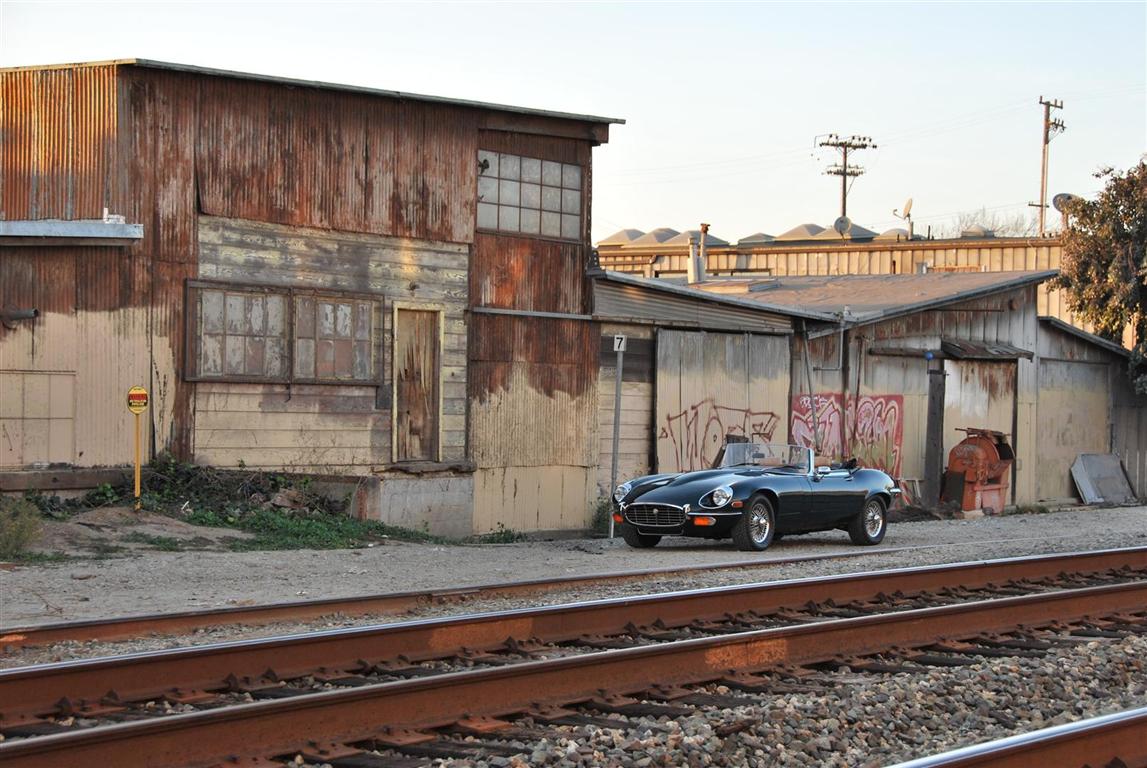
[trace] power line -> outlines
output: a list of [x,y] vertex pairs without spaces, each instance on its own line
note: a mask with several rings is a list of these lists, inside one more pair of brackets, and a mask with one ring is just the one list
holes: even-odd
[[854,164],[850,168],[848,155],[851,150],[877,148],[871,137],[853,135],[843,138],[835,134],[830,134],[818,142],[818,146],[838,149],[841,153],[841,161],[825,170],[826,175],[841,176],[841,217],[845,217],[847,208],[847,196],[850,185],[849,179],[857,177],[864,173],[864,169]]

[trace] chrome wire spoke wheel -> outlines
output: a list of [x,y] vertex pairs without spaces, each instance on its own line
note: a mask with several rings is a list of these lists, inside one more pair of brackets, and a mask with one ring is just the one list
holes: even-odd
[[882,505],[877,501],[869,501],[866,507],[864,520],[865,530],[868,536],[874,539],[879,536],[884,526],[884,513]]
[[753,540],[758,543],[764,542],[768,538],[771,525],[769,511],[768,507],[762,503],[758,503],[753,506],[750,512],[749,529],[750,534]]

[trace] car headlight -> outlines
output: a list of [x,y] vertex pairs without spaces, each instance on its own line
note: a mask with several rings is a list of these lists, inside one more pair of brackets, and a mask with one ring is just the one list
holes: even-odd
[[721,486],[713,491],[711,495],[712,505],[718,507],[723,506],[731,500],[733,492],[730,486]]
[[626,482],[617,486],[613,494],[614,502],[620,503],[629,494],[632,489],[631,483]]

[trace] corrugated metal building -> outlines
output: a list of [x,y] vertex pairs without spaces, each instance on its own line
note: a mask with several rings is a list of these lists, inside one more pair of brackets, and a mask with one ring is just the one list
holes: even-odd
[[[122,403],[129,385],[149,387],[148,451],[221,466],[260,467],[381,479],[376,509],[392,522],[459,534],[503,525],[516,528],[583,528],[596,465],[596,345],[600,332],[590,317],[587,279],[592,148],[608,140],[609,119],[219,71],[139,60],[0,71],[0,310],[38,309],[39,316],[0,327],[0,470],[123,465],[131,458],[131,421]],[[65,473],[9,473],[2,487],[67,483]]]
[[[949,451],[964,437],[959,427],[989,428],[1007,433],[1017,457],[1011,482],[1011,502],[1022,504],[1076,497],[1068,469],[1079,452],[1116,452],[1123,458],[1138,494],[1146,496],[1147,447],[1138,428],[1147,414],[1147,399],[1133,395],[1125,380],[1126,358],[1120,348],[1052,318],[1038,319],[1038,288],[1054,271],[997,273],[941,272],[913,275],[754,278],[712,277],[691,286],[602,271],[595,285],[595,313],[603,322],[601,393],[602,455],[599,488],[607,489],[614,383],[613,356],[607,345],[611,332],[641,336],[636,366],[623,368],[621,475],[692,468],[706,464],[725,433],[753,433],[775,440],[815,445],[835,457],[854,456],[903,480],[907,491],[925,501],[937,498]],[[790,318],[795,332],[767,329],[737,314],[756,307],[764,318]],[[701,312],[704,294],[723,304]],[[641,332],[637,314],[654,326]],[[688,296],[694,305],[670,306]]]

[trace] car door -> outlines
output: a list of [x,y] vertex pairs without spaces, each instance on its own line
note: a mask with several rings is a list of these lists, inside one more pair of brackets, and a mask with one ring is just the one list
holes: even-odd
[[811,479],[811,487],[809,519],[817,525],[829,525],[852,516],[860,511],[866,494],[863,484],[856,481],[854,474],[844,470],[834,470],[825,474],[815,473]]

